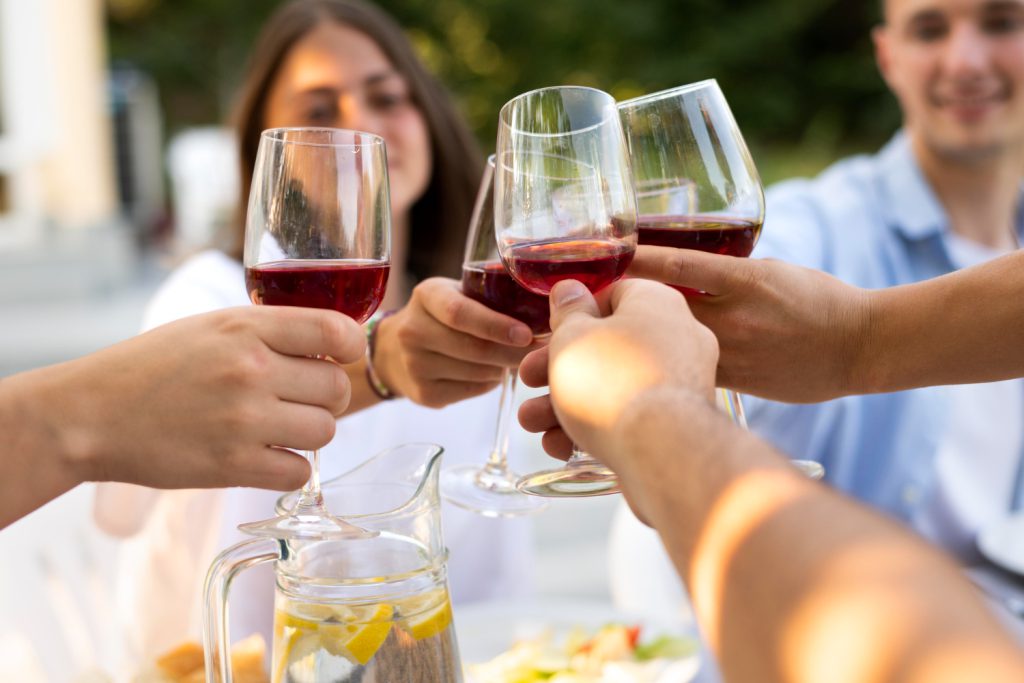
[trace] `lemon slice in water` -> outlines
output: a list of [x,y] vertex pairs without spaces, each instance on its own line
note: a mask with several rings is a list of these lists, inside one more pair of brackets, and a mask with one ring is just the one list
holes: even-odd
[[403,599],[397,604],[402,616],[401,624],[405,631],[417,640],[421,640],[432,637],[441,633],[449,626],[452,620],[452,615],[450,602],[447,592],[443,589],[437,589],[423,594]]
[[354,659],[361,665],[367,664],[385,642],[391,630],[394,609],[390,604],[383,603],[365,608],[351,608],[354,618],[345,620],[351,623],[341,624],[325,624],[321,628],[323,647],[332,654]]

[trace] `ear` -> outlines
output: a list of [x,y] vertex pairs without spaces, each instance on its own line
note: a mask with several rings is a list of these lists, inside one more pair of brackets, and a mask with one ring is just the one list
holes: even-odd
[[889,29],[885,24],[881,24],[872,28],[871,35],[875,54],[876,64],[882,77],[892,90],[892,84],[890,78],[890,42]]

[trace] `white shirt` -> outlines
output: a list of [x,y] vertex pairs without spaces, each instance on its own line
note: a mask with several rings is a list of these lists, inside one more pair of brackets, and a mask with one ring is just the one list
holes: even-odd
[[[161,491],[140,532],[123,543],[119,563],[120,621],[134,658],[149,658],[201,632],[201,587],[206,571],[217,552],[245,538],[236,528],[238,524],[272,517],[278,491],[234,488],[214,490]],[[339,420],[335,439],[321,451],[321,476],[324,481],[345,472],[383,449],[409,442],[433,442],[446,447],[442,465],[483,464],[493,440],[498,400],[496,391],[436,411],[405,400],[388,401]],[[444,540],[450,551],[449,580],[454,603],[499,597],[508,598],[527,594],[531,586],[532,548],[529,519],[489,519],[443,503]],[[242,265],[219,251],[204,251],[188,260],[170,276],[151,301],[144,319],[145,330],[189,315],[248,304]],[[231,634],[236,639],[260,630],[270,643],[273,586],[268,565],[244,572],[232,590]]]
[[[950,417],[936,454],[936,485],[914,518],[915,527],[926,537],[951,551],[962,560],[969,561],[976,556],[975,537],[982,528],[1006,515],[1010,509],[1019,459],[1024,449],[1024,384],[1019,380],[947,387],[951,402]],[[945,239],[951,258],[960,269],[979,264],[1002,254],[949,232]]]

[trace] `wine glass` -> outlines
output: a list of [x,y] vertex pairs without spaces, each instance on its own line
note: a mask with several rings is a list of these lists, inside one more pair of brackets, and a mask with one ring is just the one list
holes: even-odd
[[[500,114],[495,171],[494,223],[499,252],[508,271],[520,285],[538,294],[548,295],[554,284],[565,279],[577,279],[594,293],[621,277],[631,261],[636,247],[636,209],[627,154],[614,100],[609,94],[591,88],[566,86],[540,89],[519,96],[504,105]],[[617,479],[611,471],[575,447],[565,467],[526,475],[517,482],[519,490],[536,495],[558,497],[602,495],[619,491]]]
[[[717,82],[711,79],[624,101],[618,108],[630,156],[638,207],[638,234],[639,244],[699,250],[716,254],[746,257],[750,255],[760,234],[764,218],[764,195],[758,172]],[[747,427],[740,396],[734,391],[719,388],[718,403],[738,424]],[[820,478],[825,472],[819,463],[795,459],[794,465],[813,478]],[[702,296],[706,294],[683,287],[678,289],[688,296]]]
[[[493,201],[494,155],[487,160],[473,212],[466,244],[462,273],[462,290],[465,295],[500,313],[513,317],[529,326],[536,337],[550,335],[548,297],[523,288],[509,275],[500,258],[495,237]],[[507,462],[510,417],[513,409],[518,370],[506,368],[502,371],[500,399],[494,442],[487,461],[483,466],[467,465],[446,469],[441,478],[442,494],[452,503],[489,517],[510,517],[537,513],[547,508],[547,502],[540,498],[522,493],[515,488],[519,476],[510,470]]]
[[[278,128],[261,133],[250,193],[245,231],[244,262],[247,289],[254,304],[299,306],[337,310],[361,323],[372,315],[384,295],[390,267],[390,200],[384,139],[364,132],[322,128]],[[357,538],[375,535],[329,514],[324,504],[319,481],[319,451],[307,452],[312,472],[291,514],[238,527],[251,534],[281,538]]]

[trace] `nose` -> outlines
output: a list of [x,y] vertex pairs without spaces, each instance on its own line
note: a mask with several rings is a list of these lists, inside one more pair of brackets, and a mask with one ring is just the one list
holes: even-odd
[[954,77],[968,77],[976,75],[985,69],[989,60],[989,40],[976,26],[968,22],[957,22],[952,28],[949,38],[946,42],[943,57],[943,64],[948,74]]
[[340,120],[341,126],[347,129],[362,131],[378,135],[382,134],[380,118],[361,96],[354,94],[343,94],[340,98],[339,104]]

